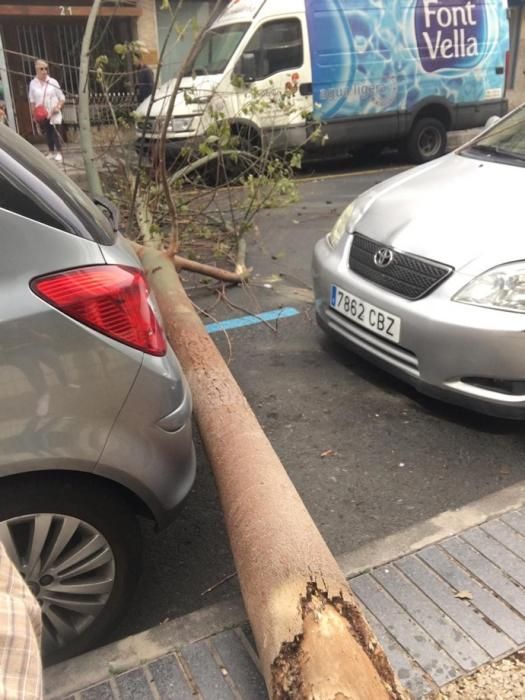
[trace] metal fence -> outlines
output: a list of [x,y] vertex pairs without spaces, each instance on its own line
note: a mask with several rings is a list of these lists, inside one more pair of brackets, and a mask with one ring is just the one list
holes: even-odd
[[[111,92],[106,95],[99,93],[91,93],[89,101],[90,103],[90,120],[92,125],[101,125],[113,123],[112,109],[115,116],[118,120],[129,121],[133,112],[138,105],[135,93],[124,92]],[[64,124],[71,126],[78,126],[78,96],[68,96],[63,111]]]
[[[34,75],[34,61],[39,57],[49,62],[52,76],[57,79],[66,97],[66,102],[63,112],[65,125],[74,127],[78,125],[78,96],[81,89],[79,75],[79,64],[85,21],[79,20],[54,25],[28,20],[13,27],[14,33],[9,40],[9,47],[3,46],[9,83],[11,74],[16,77],[18,84],[14,93],[12,83],[10,91],[18,96],[14,106],[17,113],[29,111],[29,104],[24,101],[30,81]],[[135,92],[135,77],[130,57],[123,62],[113,51],[114,45],[130,39],[132,35],[130,23],[126,18],[100,18],[97,22],[92,49],[94,56],[108,56],[108,62],[106,67],[108,80],[106,95],[92,72],[88,84],[91,122],[96,125],[111,124],[113,119],[112,110],[118,119],[128,121],[137,104]],[[35,128],[31,120],[26,119],[26,130]]]

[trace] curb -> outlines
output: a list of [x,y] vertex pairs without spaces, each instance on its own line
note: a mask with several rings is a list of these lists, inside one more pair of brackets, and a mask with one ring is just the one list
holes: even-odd
[[44,695],[47,700],[62,698],[104,681],[116,674],[122,673],[147,663],[189,644],[208,638],[226,629],[236,627],[246,622],[247,616],[240,597],[229,601],[211,606],[159,625],[153,628],[47,668],[44,673]]
[[347,579],[400,558],[430,545],[513,510],[517,510],[525,505],[525,480],[454,510],[446,511],[392,535],[372,542],[348,553],[339,555],[336,558]]
[[447,150],[454,150],[464,145],[469,141],[478,135],[484,128],[473,128],[475,129],[470,129],[458,131],[452,131],[447,133]]
[[[162,624],[148,630],[48,668],[44,673],[46,700],[62,698],[106,680],[112,676],[142,665],[189,644],[202,640],[246,622],[247,617],[241,597],[208,607]],[[363,546],[355,550],[338,556],[337,560],[346,577],[350,578],[409,554],[508,512],[523,507],[525,503],[525,480],[455,510],[447,511],[395,534]]]

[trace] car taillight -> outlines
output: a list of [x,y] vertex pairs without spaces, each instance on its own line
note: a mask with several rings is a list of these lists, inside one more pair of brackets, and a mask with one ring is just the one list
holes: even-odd
[[140,270],[129,267],[113,265],[101,265],[69,270],[35,279],[31,284],[33,291],[47,302],[72,318],[118,341],[152,355],[159,356],[164,355],[166,351],[165,337],[149,301],[149,293],[144,275]]

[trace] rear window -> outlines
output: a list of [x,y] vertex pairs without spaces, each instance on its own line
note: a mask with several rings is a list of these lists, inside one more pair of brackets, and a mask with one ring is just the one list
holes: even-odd
[[[0,156],[2,151],[14,161],[9,168],[9,159],[5,159],[0,174],[0,206],[11,211],[102,244],[113,244],[116,235],[108,219],[102,212],[77,185],[54,164],[48,161],[31,145],[7,127],[0,125]],[[59,201],[53,205],[49,200],[49,190]],[[5,191],[3,183],[7,183]]]
[[37,203],[34,198],[27,195],[19,185],[6,177],[0,173],[0,207],[9,211],[50,226],[63,230],[65,229],[64,222],[55,217],[48,211]]

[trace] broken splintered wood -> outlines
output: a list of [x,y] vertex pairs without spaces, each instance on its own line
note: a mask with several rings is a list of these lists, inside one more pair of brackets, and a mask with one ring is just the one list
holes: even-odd
[[329,598],[328,593],[318,587],[316,581],[307,584],[306,594],[301,601],[303,631],[290,642],[283,642],[279,655],[272,664],[272,699],[277,700],[400,700],[409,698],[397,679],[383,651],[363,620],[361,611],[353,604],[340,597]]

